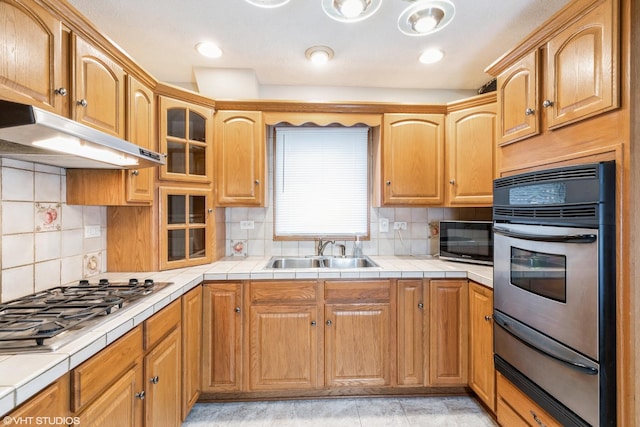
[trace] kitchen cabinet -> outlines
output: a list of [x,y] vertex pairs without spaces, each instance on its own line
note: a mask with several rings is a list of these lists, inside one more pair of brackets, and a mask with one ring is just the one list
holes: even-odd
[[73,58],[74,77],[71,118],[79,122],[118,137],[125,138],[125,118],[126,108],[125,104],[126,74],[122,67],[103,51],[89,43],[77,34],[72,34],[71,38]]
[[327,281],[324,286],[325,296],[325,341],[324,345],[325,363],[325,387],[386,386],[391,385],[391,365],[392,351],[390,338],[391,328],[391,290],[389,281],[357,281],[341,282]]
[[242,306],[242,282],[225,282],[223,283],[206,283],[203,288],[203,341],[202,390],[208,392],[219,392],[240,391],[242,386],[243,315]]
[[217,206],[264,206],[266,187],[265,167],[266,151],[265,128],[262,117],[262,113],[258,111],[216,111],[214,122],[217,202]]
[[202,286],[198,286],[185,294],[182,298],[182,364],[182,420],[184,420],[200,395],[202,372],[202,361],[203,307]]
[[[618,54],[619,30],[617,17],[618,2],[614,0],[603,0],[596,3],[583,13],[578,14],[559,31],[547,40],[542,49],[528,52],[523,57],[500,73],[497,77],[499,127],[499,144],[505,144],[535,135],[546,129],[555,129],[619,107],[619,85]],[[541,68],[542,74],[537,73]]]
[[503,426],[516,427],[537,427],[541,426],[552,427],[561,427],[561,424],[557,422],[554,418],[506,379],[502,374],[497,373],[497,400],[496,404],[498,423]]
[[63,41],[62,23],[33,0],[0,0],[0,91],[3,99],[33,105],[66,116],[66,99],[69,89],[63,57]]
[[251,306],[249,322],[250,358],[249,382],[251,391],[305,389],[315,388],[318,384],[318,354],[320,330],[317,302],[317,286],[315,282],[302,281],[298,282],[276,281],[250,283]]
[[495,374],[493,354],[493,324],[492,320],[493,310],[493,291],[477,283],[469,282],[469,385],[477,395],[491,411],[495,412]]
[[443,185],[444,171],[444,156],[445,120],[443,114],[409,114],[390,113],[384,114],[382,140],[382,206],[389,206],[405,205],[414,206],[442,205],[444,201]]
[[[110,206],[151,205],[153,201],[155,168],[143,168],[134,170],[86,169],[68,169],[66,173],[67,177],[67,203],[74,205],[97,205]],[[155,101],[153,91],[129,75],[127,81],[127,128],[126,139],[142,147],[155,151],[156,147],[155,136]]]
[[496,140],[496,113],[495,92],[455,103],[455,111],[450,112],[447,117],[447,129],[446,150],[447,166],[446,170],[447,182],[446,186],[447,206],[492,206],[493,198],[493,180],[496,176],[494,165],[494,156]]
[[397,287],[397,367],[397,385],[402,386],[420,386],[424,385],[426,361],[425,357],[427,353],[425,344],[426,318],[425,314],[426,310],[423,280],[419,279],[404,280],[398,280]]
[[207,183],[212,181],[213,109],[160,95],[159,99],[160,143],[160,151],[166,155],[166,165],[160,167],[160,179],[183,182],[202,183]]
[[161,248],[161,258],[160,263],[161,269],[179,268],[211,262],[213,252],[214,220],[213,213],[212,196],[210,191],[196,188],[192,189],[181,187],[160,187],[161,213],[161,234],[160,238]]
[[468,349],[468,285],[466,280],[431,280],[429,284],[429,325],[430,329],[429,340],[429,385],[438,386],[467,385]]
[[[4,416],[5,424],[11,424],[5,420],[26,420],[27,417],[43,417],[39,420],[43,422],[39,425],[48,425],[50,426],[59,425],[54,418],[66,418],[70,416],[69,405],[69,374],[65,374],[55,382],[40,392],[18,408],[9,414]],[[50,422],[43,421],[50,419]]]

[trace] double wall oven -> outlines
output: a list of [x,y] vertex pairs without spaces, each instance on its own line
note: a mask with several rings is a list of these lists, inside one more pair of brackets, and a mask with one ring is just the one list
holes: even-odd
[[494,180],[494,344],[496,369],[565,426],[616,426],[615,315],[616,272],[615,261],[615,162],[602,162],[522,174]]

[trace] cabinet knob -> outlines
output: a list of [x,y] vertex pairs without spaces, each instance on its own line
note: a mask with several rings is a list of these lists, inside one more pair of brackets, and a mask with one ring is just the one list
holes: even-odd
[[332,321],[331,320],[327,320],[326,323],[327,326],[331,326],[332,325]]
[[241,308],[240,307],[236,307],[235,310],[236,313],[240,313],[241,312]]
[[130,173],[134,176],[138,176],[139,175],[139,171],[138,170],[134,170]]
[[455,183],[455,181],[456,180],[453,179],[449,180],[449,183],[452,185],[456,184]]
[[531,108],[527,108],[525,111],[525,115],[528,116],[534,115],[535,111],[535,110]]
[[485,315],[484,318],[485,321],[490,322],[492,320],[492,316],[490,315]]
[[388,186],[391,185],[391,181],[387,180],[389,181],[386,181],[386,185]]
[[159,380],[159,377],[157,376],[155,376],[151,378],[150,381],[153,384],[158,384]]
[[141,399],[139,400],[144,400],[145,396],[145,392],[144,390],[135,394],[135,397]]
[[68,93],[67,89],[63,87],[59,88],[54,90],[55,94],[59,95],[63,97],[67,95]]
[[544,108],[548,108],[554,105],[554,102],[548,99],[544,101],[542,105],[543,105]]
[[260,180],[258,179],[257,179],[254,181],[256,185],[259,185],[260,184]]
[[418,303],[418,306],[417,304],[418,309],[422,310],[424,308],[424,304],[422,303]]
[[86,99],[82,99],[78,101],[77,100],[77,105],[81,106],[85,108],[88,106],[88,103]]
[[311,323],[312,324],[310,325],[315,327],[317,324],[317,322],[316,321],[312,321]]
[[215,211],[211,208],[210,208],[206,211],[210,214],[211,214]]

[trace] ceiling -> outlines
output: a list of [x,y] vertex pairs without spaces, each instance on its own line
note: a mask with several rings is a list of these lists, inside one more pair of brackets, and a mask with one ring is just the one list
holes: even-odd
[[[200,67],[241,70],[255,76],[257,85],[355,87],[362,88],[475,90],[491,78],[483,70],[568,2],[568,0],[453,0],[457,11],[453,22],[441,31],[422,37],[404,36],[397,28],[398,16],[412,2],[405,0],[384,0],[379,10],[367,20],[349,24],[334,21],[324,14],[320,0],[293,0],[279,8],[268,9],[256,7],[242,0],[67,0],[158,80],[198,89],[194,71]],[[305,57],[305,49],[315,45],[327,45],[335,51],[334,59],[322,67],[313,66]],[[217,59],[208,59],[200,56],[193,46],[202,40],[214,41],[223,51],[223,56]],[[428,65],[418,63],[418,57],[423,50],[434,46],[444,50],[446,56],[440,63]]]

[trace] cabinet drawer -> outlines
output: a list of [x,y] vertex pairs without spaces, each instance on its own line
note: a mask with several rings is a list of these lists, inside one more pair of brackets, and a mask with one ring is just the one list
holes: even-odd
[[175,326],[179,324],[181,317],[181,304],[179,299],[167,306],[144,323],[144,349],[147,350],[154,346],[159,340],[170,332]]
[[510,382],[499,373],[497,375],[497,390],[498,394],[497,405],[497,415],[499,424],[505,426],[530,426],[535,427],[539,425],[544,425],[548,427],[561,427],[561,425],[550,415]]
[[78,412],[87,404],[102,394],[107,388],[111,384],[119,378],[138,361],[142,354],[142,328],[138,327],[72,371],[71,376],[71,408],[72,412]]
[[338,301],[345,302],[389,302],[390,298],[390,285],[388,281],[325,281],[324,297],[326,302],[334,302]]
[[317,297],[317,282],[313,281],[304,281],[288,282],[252,282],[250,287],[251,303],[294,303],[298,304],[307,302],[314,303]]

